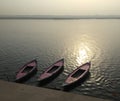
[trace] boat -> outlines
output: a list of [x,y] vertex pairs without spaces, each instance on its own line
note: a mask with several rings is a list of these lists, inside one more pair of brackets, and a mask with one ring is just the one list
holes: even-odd
[[35,59],[27,63],[19,69],[18,73],[17,71],[15,82],[20,82],[26,79],[27,79],[33,74],[37,72],[37,60]]
[[86,76],[89,71],[89,70],[91,63],[89,62],[86,63],[80,66],[71,73],[69,74],[62,86],[63,88],[68,87],[75,84],[76,83],[80,81],[82,81],[82,79]]
[[52,65],[45,69],[45,71],[38,77],[38,81],[39,83],[43,83],[44,81],[48,81],[52,79],[52,78],[56,78],[62,71],[64,68],[64,59],[62,59],[58,61],[52,64]]

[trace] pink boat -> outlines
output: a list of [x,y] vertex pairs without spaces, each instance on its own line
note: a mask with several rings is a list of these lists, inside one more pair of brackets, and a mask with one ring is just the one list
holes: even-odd
[[56,62],[50,66],[39,76],[38,81],[40,82],[48,80],[55,77],[60,74],[61,70],[62,71],[64,67],[64,59],[62,59]]
[[71,73],[69,74],[62,86],[65,87],[67,87],[74,84],[79,81],[83,79],[89,71],[89,70],[91,63],[89,62],[87,63],[86,63],[76,69]]
[[28,78],[37,71],[37,61],[35,60],[33,60],[27,63],[22,67],[21,67],[16,76],[16,78],[15,82],[19,82],[23,80]]

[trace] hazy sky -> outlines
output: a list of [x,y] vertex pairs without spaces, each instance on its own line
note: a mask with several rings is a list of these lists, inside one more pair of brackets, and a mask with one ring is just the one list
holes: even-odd
[[0,0],[0,15],[33,15],[120,15],[120,0]]

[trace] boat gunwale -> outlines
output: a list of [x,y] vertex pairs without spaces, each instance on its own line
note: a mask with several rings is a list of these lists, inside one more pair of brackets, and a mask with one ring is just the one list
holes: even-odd
[[48,71],[54,66],[56,66],[54,65],[60,62],[62,62],[63,65],[58,67],[61,68],[62,68],[64,64],[64,58],[61,59],[55,62],[51,65],[46,68],[45,69],[42,73],[43,75],[43,73],[47,73],[47,71]]
[[[39,81],[45,80],[50,78],[56,74],[61,70],[64,68],[64,58],[61,59],[55,62],[44,70],[40,75],[38,78],[38,82]],[[57,65],[54,65],[60,62],[62,62],[62,66],[59,66],[58,69],[51,73],[48,73],[49,70],[55,66]],[[41,79],[40,78],[41,76],[45,74],[45,73],[50,74],[51,74],[51,75],[45,78]]]
[[[64,84],[67,84],[64,86],[68,86],[73,84],[77,82],[85,76],[89,71],[90,65],[91,67],[91,62],[88,62],[80,66],[71,72],[66,78]],[[75,74],[73,73],[76,73],[80,68],[81,70],[81,66],[82,68],[85,64],[86,66],[88,63],[89,67],[86,71],[85,69],[85,73],[84,71],[80,76],[75,79],[78,79],[73,82],[69,83],[66,82],[68,78],[74,78],[71,76]],[[82,70],[84,70],[83,68]]]
[[[22,79],[29,75],[33,72],[37,71],[37,60],[35,59],[33,60],[32,60],[29,62],[28,62],[21,67],[18,71],[16,75],[16,77],[15,81],[21,80]],[[17,76],[20,72],[21,74],[23,70],[24,72],[24,70],[27,66],[29,64],[33,62],[35,62],[35,66],[33,66],[33,67],[29,72],[25,73],[26,74],[22,76],[18,78],[17,77]]]

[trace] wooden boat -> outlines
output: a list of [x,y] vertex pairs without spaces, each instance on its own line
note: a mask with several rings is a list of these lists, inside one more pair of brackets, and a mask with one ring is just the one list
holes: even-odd
[[62,59],[58,61],[53,64],[47,68],[46,69],[43,73],[39,76],[38,81],[42,83],[43,82],[50,79],[55,77],[60,74],[60,73],[64,68],[64,59]]
[[91,64],[92,63],[88,62],[84,64],[76,69],[71,73],[69,74],[62,86],[65,87],[71,86],[72,85],[83,79],[88,72]]
[[37,71],[37,61],[35,60],[33,60],[27,63],[22,67],[21,67],[16,76],[16,78],[15,82],[19,82],[23,80],[28,78]]

